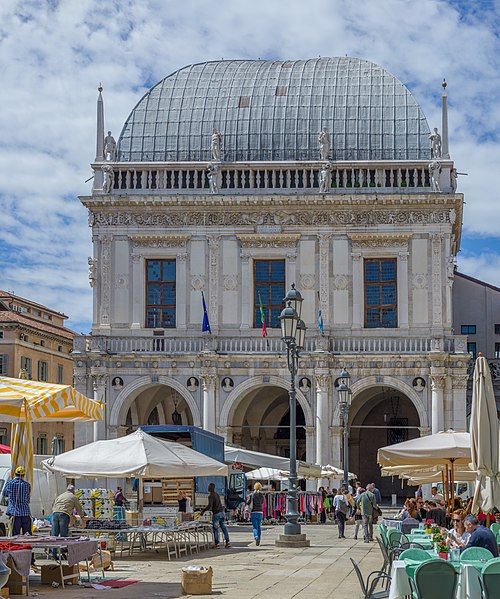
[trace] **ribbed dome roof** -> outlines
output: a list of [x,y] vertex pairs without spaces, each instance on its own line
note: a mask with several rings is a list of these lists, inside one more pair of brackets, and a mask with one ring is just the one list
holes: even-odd
[[331,138],[331,157],[335,160],[393,160],[430,158],[429,127],[424,114],[406,87],[392,75],[377,65],[364,60],[345,57],[290,61],[234,60],[202,63],[186,67],[161,80],[141,99],[126,121],[118,143],[118,161],[210,161],[211,134],[215,128],[222,133],[222,161],[287,160],[319,160],[318,132],[325,127]]

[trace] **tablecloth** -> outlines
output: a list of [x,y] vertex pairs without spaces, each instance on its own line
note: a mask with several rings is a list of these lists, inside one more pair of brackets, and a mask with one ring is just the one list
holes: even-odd
[[32,549],[21,549],[23,550],[5,551],[0,551],[0,559],[6,566],[9,558],[11,558],[11,563],[14,570],[20,575],[25,577],[29,576],[31,561],[32,553]]
[[[89,558],[93,555],[98,552],[98,541],[93,539],[86,538],[52,537],[54,536],[41,537],[29,536],[29,542],[33,549],[40,548],[48,549],[52,548],[63,547],[67,550],[67,561],[70,566],[76,564]],[[15,537],[0,538],[0,540],[7,540],[12,543],[27,543],[26,536],[19,535]]]
[[398,529],[399,530],[401,530],[402,522],[402,520],[384,519],[383,518],[382,522],[385,526]]
[[[480,574],[485,565],[485,562],[469,563],[466,564],[457,562],[453,564],[459,572],[459,577],[456,595],[456,599],[479,599],[481,596],[481,589],[479,581]],[[398,599],[402,598],[406,595],[411,595],[411,589],[408,574],[406,570],[406,564],[415,565],[412,560],[395,560],[392,565],[391,578],[391,583],[389,593],[389,599]]]
[[433,543],[430,537],[424,535],[418,534],[413,534],[406,535],[410,543],[417,543],[425,549],[429,550],[433,549]]

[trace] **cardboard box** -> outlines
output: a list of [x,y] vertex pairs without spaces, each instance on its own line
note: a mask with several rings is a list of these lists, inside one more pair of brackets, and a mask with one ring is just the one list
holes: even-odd
[[[41,570],[41,584],[52,584],[53,581],[61,584],[61,574],[59,565],[42,565]],[[64,577],[72,575],[72,579],[66,579],[64,584],[71,583],[75,585],[78,583],[79,575],[79,568],[78,564],[71,566],[63,565],[62,568]]]
[[10,595],[27,595],[27,579],[19,574],[13,569],[12,564],[8,566],[11,568],[11,573],[8,580],[6,585],[9,589]]
[[138,522],[138,512],[136,511],[130,511],[126,510],[125,513],[125,520],[127,524],[130,524],[134,526],[137,526]]
[[9,599],[9,588],[5,587],[4,586],[1,590],[0,588],[0,597],[3,599]]
[[181,585],[183,594],[202,595],[208,595],[212,594],[212,583],[213,571],[211,567],[207,568],[200,566],[191,566],[189,567],[182,568],[181,575]]
[[151,491],[152,489],[152,502],[161,504],[163,500],[163,491],[161,486],[152,486]]

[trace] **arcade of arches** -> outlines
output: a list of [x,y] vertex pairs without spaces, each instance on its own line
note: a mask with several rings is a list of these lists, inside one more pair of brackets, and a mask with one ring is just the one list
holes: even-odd
[[157,384],[139,392],[130,405],[126,413],[124,421],[119,424],[127,427],[145,424],[151,425],[164,424],[176,424],[193,425],[193,420],[191,412],[184,398],[174,389],[165,385]]
[[[402,393],[394,389],[377,387],[364,390],[354,399],[349,413],[349,470],[357,474],[364,485],[374,481],[383,495],[388,496],[396,491],[391,477],[381,477],[379,467],[377,463],[377,450],[381,447],[415,438],[420,436],[419,428],[420,424],[418,413],[412,402]],[[399,487],[398,494],[411,493],[411,489],[405,492]]]

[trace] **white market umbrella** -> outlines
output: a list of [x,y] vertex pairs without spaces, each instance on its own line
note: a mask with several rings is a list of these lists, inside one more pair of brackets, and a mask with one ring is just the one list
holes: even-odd
[[52,472],[58,472],[73,478],[121,478],[126,477],[149,478],[209,476],[227,476],[228,470],[226,465],[181,444],[152,436],[139,429],[132,434],[119,438],[97,441],[42,461],[42,467]]
[[246,473],[245,475],[247,479],[252,480],[274,480],[281,481],[288,480],[289,474],[285,472],[273,468],[261,467],[263,468],[256,469]]
[[494,506],[500,506],[500,483],[499,432],[498,418],[495,398],[489,365],[484,356],[480,355],[477,359],[474,367],[472,402],[470,425],[471,447],[471,468],[477,472],[477,476],[472,511],[476,514],[480,509],[485,513],[490,513]]
[[[342,478],[345,472],[341,469],[329,464],[321,467],[321,478]],[[357,478],[356,474],[348,472],[348,479],[351,480]]]

